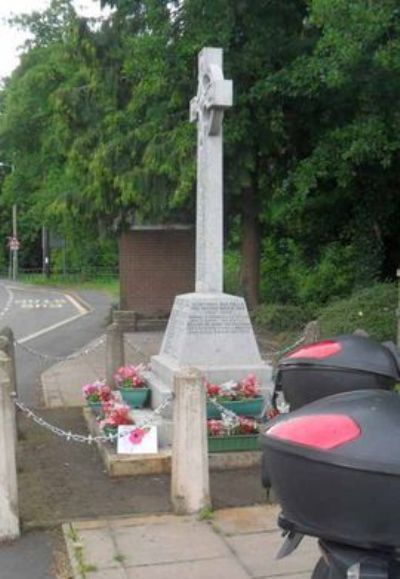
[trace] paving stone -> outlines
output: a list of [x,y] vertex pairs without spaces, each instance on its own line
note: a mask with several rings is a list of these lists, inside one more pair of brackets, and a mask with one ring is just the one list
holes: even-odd
[[128,579],[128,573],[123,569],[103,569],[86,575],[87,579],[91,578],[96,579]]
[[227,542],[235,552],[238,558],[253,577],[273,577],[277,575],[290,574],[297,576],[313,569],[320,555],[316,539],[305,538],[300,545],[297,550],[288,557],[280,560],[276,560],[276,555],[282,543],[282,538],[279,532],[261,533],[226,537]]
[[[98,520],[94,520],[82,521],[77,521],[73,523],[73,528],[79,533],[82,529],[82,531],[94,529],[108,529],[108,525],[106,520],[102,519]],[[68,524],[65,525],[68,526]]]
[[197,520],[195,516],[177,516],[173,514],[150,514],[148,515],[144,515],[121,517],[114,519],[109,519],[108,521],[109,529],[116,530],[126,527],[156,525],[170,523],[179,524],[183,524]]
[[149,565],[157,563],[172,562],[224,557],[229,555],[229,550],[219,536],[208,525],[192,521],[181,524],[174,523],[161,525],[143,526],[115,530],[114,535],[118,552],[125,556],[124,563],[126,567],[137,565]]
[[232,535],[277,530],[277,520],[280,510],[279,506],[263,505],[243,508],[233,508],[220,510],[215,512],[212,522],[213,526],[225,535]]
[[79,530],[78,533],[79,538],[83,544],[83,554],[85,563],[96,565],[97,569],[119,568],[121,567],[120,563],[115,560],[115,556],[121,553],[116,549],[111,535],[109,529],[105,528],[95,529]]
[[128,579],[203,579],[207,578],[218,579],[248,579],[251,577],[235,561],[224,558],[218,558],[199,561],[195,561],[172,564],[158,565],[151,565],[143,567],[136,567],[128,569]]
[[[294,572],[296,573],[275,576],[276,579],[310,579],[310,572],[302,573]],[[259,577],[256,579],[268,579],[272,576],[267,576]]]

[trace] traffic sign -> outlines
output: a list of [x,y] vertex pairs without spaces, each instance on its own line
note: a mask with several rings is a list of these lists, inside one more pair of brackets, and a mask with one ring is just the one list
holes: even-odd
[[8,237],[8,246],[11,251],[18,251],[20,247],[20,243],[18,239],[15,237]]

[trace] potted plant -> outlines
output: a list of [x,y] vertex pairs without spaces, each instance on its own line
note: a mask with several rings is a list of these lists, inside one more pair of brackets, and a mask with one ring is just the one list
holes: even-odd
[[149,388],[146,384],[143,374],[146,367],[142,364],[136,366],[129,364],[119,368],[114,375],[115,384],[117,388],[121,393],[123,400],[133,408],[139,408],[143,407],[148,397],[149,392]]
[[83,395],[88,406],[95,412],[100,412],[103,403],[113,401],[113,396],[111,388],[104,383],[106,382],[98,380],[92,383],[89,383],[83,386],[82,391]]
[[205,381],[207,397],[207,418],[220,418],[221,414],[220,409],[213,404],[212,399],[224,407],[238,415],[254,417],[261,415],[264,403],[264,399],[260,392],[260,386],[256,376],[253,374],[249,374],[244,379],[238,382],[231,381],[218,385]]
[[208,446],[208,451],[212,453],[219,452],[230,452],[260,450],[259,437],[259,424],[253,419],[243,417],[239,417],[235,424],[228,420],[219,420],[213,419],[207,420]]
[[127,405],[118,403],[111,401],[103,404],[102,409],[103,414],[101,418],[99,416],[98,421],[99,427],[103,434],[110,437],[110,442],[116,442],[116,438],[118,431],[118,426],[134,424],[134,420],[130,415],[131,408]]

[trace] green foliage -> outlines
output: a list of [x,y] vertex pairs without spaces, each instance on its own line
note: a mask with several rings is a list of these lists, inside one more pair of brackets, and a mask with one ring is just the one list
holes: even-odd
[[[234,80],[234,106],[226,115],[224,127],[226,220],[228,233],[225,285],[228,292],[243,293],[238,281],[239,253],[245,221],[253,219],[254,231],[259,232],[261,243],[261,297],[266,302],[304,306],[324,304],[380,280],[393,279],[400,257],[397,216],[400,212],[399,180],[400,126],[400,15],[396,0],[307,0],[188,0],[169,2],[162,0],[101,0],[114,9],[102,22],[93,23],[76,15],[71,0],[52,0],[48,9],[14,19],[31,34],[20,65],[0,92],[0,160],[15,165],[15,171],[0,170],[0,238],[10,234],[12,203],[19,203],[20,264],[36,268],[41,262],[40,233],[43,224],[65,238],[67,267],[116,266],[117,258],[116,236],[133,222],[193,221],[196,129],[188,121],[188,106],[197,89],[197,52],[204,46],[223,46],[225,76]],[[57,271],[64,269],[64,254],[55,252],[52,259]],[[0,265],[7,263],[7,253],[0,252]],[[252,255],[258,255],[258,238]]]
[[106,293],[117,303],[120,295],[120,290],[119,281],[116,275],[104,272],[103,276],[97,270],[95,275],[91,277],[89,273],[86,279],[83,271],[76,274],[52,274],[48,279],[42,274],[19,274],[19,279],[26,283],[43,286],[67,288],[71,289],[90,290],[94,290]]
[[278,304],[263,304],[256,308],[252,313],[252,320],[256,326],[275,332],[301,331],[307,323],[312,317],[312,311],[308,308],[303,307],[290,304]]
[[232,250],[227,250],[224,254],[224,292],[229,294],[236,295],[241,295],[240,280],[240,262],[241,260],[239,252]]
[[396,311],[398,300],[398,290],[396,284],[382,283],[356,292],[349,298],[334,302],[321,310],[319,320],[323,334],[326,337],[354,332],[358,328],[365,330],[371,337],[380,341],[391,340],[396,341]]
[[263,301],[275,303],[297,303],[308,307],[312,304],[323,304],[333,298],[347,295],[353,287],[355,278],[354,263],[354,250],[352,246],[345,246],[334,242],[322,248],[313,259],[308,259],[293,239],[282,238],[278,239],[269,238],[264,241],[261,263],[262,281],[261,288]]

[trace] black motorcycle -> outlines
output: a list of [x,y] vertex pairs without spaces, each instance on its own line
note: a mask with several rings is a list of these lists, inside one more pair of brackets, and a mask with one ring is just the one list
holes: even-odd
[[381,390],[360,390],[324,398],[291,413],[272,420],[262,438],[263,452],[263,484],[274,488],[282,509],[278,522],[285,536],[285,541],[278,555],[279,559],[293,552],[305,535],[318,538],[322,555],[312,574],[312,579],[400,579],[400,398],[398,394]]

